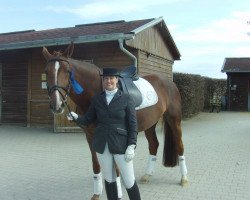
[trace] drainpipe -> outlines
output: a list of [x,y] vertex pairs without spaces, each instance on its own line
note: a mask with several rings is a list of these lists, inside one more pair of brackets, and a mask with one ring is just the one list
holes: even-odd
[[137,65],[137,58],[130,52],[126,49],[125,49],[123,45],[124,39],[118,39],[120,49],[130,57],[134,60],[134,65],[136,68],[136,74],[138,72]]

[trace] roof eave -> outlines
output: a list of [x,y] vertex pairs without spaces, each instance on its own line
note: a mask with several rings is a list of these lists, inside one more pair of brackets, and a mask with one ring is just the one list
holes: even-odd
[[175,60],[180,60],[181,55],[171,35],[164,21],[163,17],[159,17],[133,30],[130,32],[133,33],[135,35],[136,35],[141,32],[158,24],[161,23],[163,24],[164,28],[163,34],[165,34],[165,37],[170,39],[172,48],[173,48],[173,56]]
[[167,26],[164,21],[162,23],[165,28],[166,29],[162,29],[164,30],[164,35],[165,33],[166,37],[168,37],[171,42],[171,45],[174,51],[174,55],[173,55],[175,60],[180,60],[181,55],[180,52],[177,47],[175,43],[173,38],[172,37],[168,28],[167,27]]
[[153,20],[135,29],[130,32],[135,34],[135,35],[141,32],[142,32],[142,31],[154,26],[162,21],[163,21],[163,17],[159,17],[159,18]]
[[20,42],[18,42],[3,44],[0,45],[0,51],[5,50],[21,49],[32,48],[47,46],[67,45],[71,42],[73,42],[76,44],[87,43],[96,42],[115,41],[121,39],[129,39],[133,38],[134,34],[115,33],[113,34],[107,34],[95,35],[91,35],[72,37],[66,37],[49,39],[39,40]]
[[242,71],[228,70],[221,70],[221,72],[232,73],[250,73],[250,70],[246,71]]

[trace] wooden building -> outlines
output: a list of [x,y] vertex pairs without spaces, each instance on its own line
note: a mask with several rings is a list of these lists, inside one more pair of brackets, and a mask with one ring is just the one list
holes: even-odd
[[180,54],[170,33],[163,19],[162,18],[131,21],[118,21],[77,25],[75,27],[63,28],[58,28],[39,31],[31,30],[16,32],[4,33],[0,34],[0,123],[5,124],[10,123],[21,124],[27,126],[49,126],[54,125],[56,131],[61,131],[56,127],[65,127],[64,130],[73,125],[69,125],[65,118],[55,117],[51,114],[48,105],[48,97],[46,87],[46,77],[44,70],[46,63],[42,55],[42,47],[45,46],[51,51],[56,50],[64,50],[72,40],[75,46],[73,58],[88,61],[93,63],[99,67],[116,67],[121,69],[132,64],[137,62],[138,70],[140,75],[155,73],[163,75],[167,78],[172,79],[172,68],[175,60],[180,60]]
[[225,58],[225,60],[222,68],[222,72],[226,72],[227,76],[227,106],[228,110],[233,111],[250,111],[250,58]]

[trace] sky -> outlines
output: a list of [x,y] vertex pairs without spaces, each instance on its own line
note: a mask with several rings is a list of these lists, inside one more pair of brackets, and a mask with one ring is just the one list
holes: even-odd
[[33,0],[0,0],[0,33],[28,30],[43,30],[56,28],[71,27],[80,24],[122,20],[128,21],[142,19],[163,17],[168,28],[181,55],[181,61],[174,61],[173,71],[182,73],[197,74],[203,76],[214,78],[226,78],[226,74],[221,72],[224,61],[226,57],[250,57],[250,0],[208,0],[127,0],[46,0],[39,1]]

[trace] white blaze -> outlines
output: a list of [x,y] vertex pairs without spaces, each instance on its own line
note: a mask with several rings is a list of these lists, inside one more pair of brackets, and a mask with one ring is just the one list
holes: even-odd
[[[56,109],[59,109],[60,108],[62,103],[60,99],[60,95],[58,91],[58,90],[55,91],[56,101]],[[55,63],[55,83],[57,86],[57,79],[58,73],[60,66],[59,62],[57,60]]]

